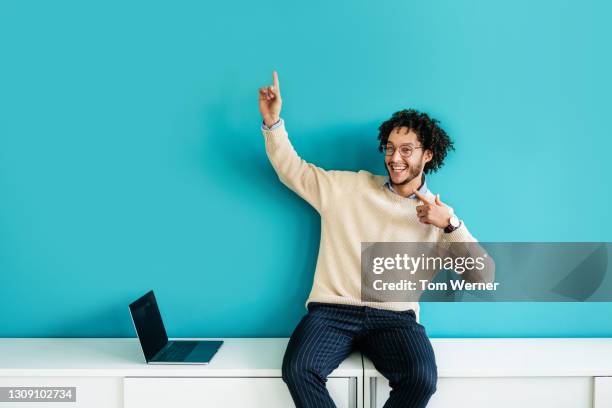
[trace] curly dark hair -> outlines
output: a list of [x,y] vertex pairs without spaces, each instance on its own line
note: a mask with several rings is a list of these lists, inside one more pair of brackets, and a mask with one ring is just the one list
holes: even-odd
[[439,121],[429,117],[426,113],[422,113],[412,109],[404,109],[393,114],[391,118],[380,125],[378,138],[379,142],[379,151],[383,152],[383,147],[387,144],[389,136],[392,130],[397,127],[406,127],[414,131],[417,135],[419,142],[423,145],[424,149],[428,149],[433,153],[433,157],[424,167],[424,173],[428,174],[436,171],[443,166],[443,162],[449,150],[455,150],[453,142],[442,128],[438,126]]

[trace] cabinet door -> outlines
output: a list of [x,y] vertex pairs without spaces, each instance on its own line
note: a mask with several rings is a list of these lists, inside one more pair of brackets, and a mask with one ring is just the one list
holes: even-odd
[[[185,408],[221,407],[228,408],[285,408],[294,406],[292,399],[286,385],[281,378],[262,378],[258,377],[242,378],[187,378],[183,377],[175,378],[161,378],[129,377],[124,379],[124,408],[165,408],[174,406]],[[326,385],[338,408],[355,408],[357,399],[356,378],[329,378]]]
[[[429,401],[428,408],[492,408],[588,408],[592,408],[592,377],[477,377],[467,378],[440,378],[437,385],[437,389]],[[381,408],[389,395],[390,389],[388,382],[384,377],[375,377],[370,385],[370,393],[371,407]],[[608,408],[612,405],[603,405]]]
[[612,407],[612,377],[595,377],[594,384],[594,408],[608,408]]

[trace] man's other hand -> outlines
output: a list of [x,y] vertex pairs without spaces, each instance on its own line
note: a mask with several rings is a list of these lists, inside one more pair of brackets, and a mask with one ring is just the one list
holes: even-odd
[[282,103],[279,80],[277,72],[273,70],[273,84],[268,86],[262,87],[259,90],[259,106],[260,112],[264,121],[265,125],[269,127],[276,123],[280,118]]

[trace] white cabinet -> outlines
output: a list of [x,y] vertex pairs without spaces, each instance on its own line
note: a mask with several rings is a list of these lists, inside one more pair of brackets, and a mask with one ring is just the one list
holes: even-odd
[[[16,339],[0,339],[0,387],[75,387],[77,402],[55,402],[48,406],[79,408],[165,408],[169,407],[194,408],[232,408],[236,407],[261,408],[289,408],[294,406],[289,392],[281,377],[281,366],[288,338],[244,338],[224,339],[225,343],[209,365],[146,365],[137,339],[38,339]],[[430,400],[428,408],[612,408],[612,339],[608,338],[528,338],[466,339],[432,338],[438,370],[437,390]],[[339,408],[381,408],[388,397],[390,389],[387,381],[368,358],[355,351],[328,377],[327,388]],[[0,407],[36,408],[42,406],[39,402],[0,403]]]
[[[499,408],[592,408],[593,381],[591,377],[495,377],[485,378],[474,377],[470,378],[439,378],[436,392],[432,395],[427,408],[488,408],[492,407]],[[390,389],[388,382],[384,377],[371,378],[371,408],[382,408],[389,395]],[[612,408],[612,403],[601,407]]]
[[96,377],[50,376],[22,376],[8,377],[0,376],[0,387],[72,387],[76,389],[76,397],[74,402],[53,402],[49,404],[41,403],[40,401],[26,402],[0,402],[0,407],[37,408],[48,406],[60,408],[116,408],[122,406],[122,378],[116,377]]
[[[294,406],[286,385],[281,378],[153,378],[139,377],[137,378],[124,378],[124,408],[165,408],[175,406],[186,408],[220,407],[229,408],[285,408]],[[337,406],[341,408],[356,408],[357,395],[356,378],[329,378],[327,384],[328,389]]]
[[594,377],[594,403],[593,408],[608,408],[612,407],[612,377]]
[[[430,340],[435,353],[438,372],[437,389],[429,401],[428,408],[491,408],[612,408],[612,377],[608,377],[612,371],[612,338],[481,338],[463,339],[435,338]],[[390,389],[387,381],[376,369],[370,359],[364,358],[364,391],[365,407],[381,408],[389,395]]]

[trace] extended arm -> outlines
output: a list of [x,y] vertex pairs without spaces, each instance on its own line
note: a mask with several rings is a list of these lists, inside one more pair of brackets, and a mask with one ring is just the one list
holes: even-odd
[[288,187],[308,202],[320,212],[324,207],[331,192],[333,176],[336,172],[323,169],[305,161],[297,154],[290,141],[283,121],[280,117],[282,102],[278,74],[274,70],[273,77],[273,85],[259,89],[259,107],[263,119],[262,132],[264,137],[266,152],[269,159],[280,180]]

